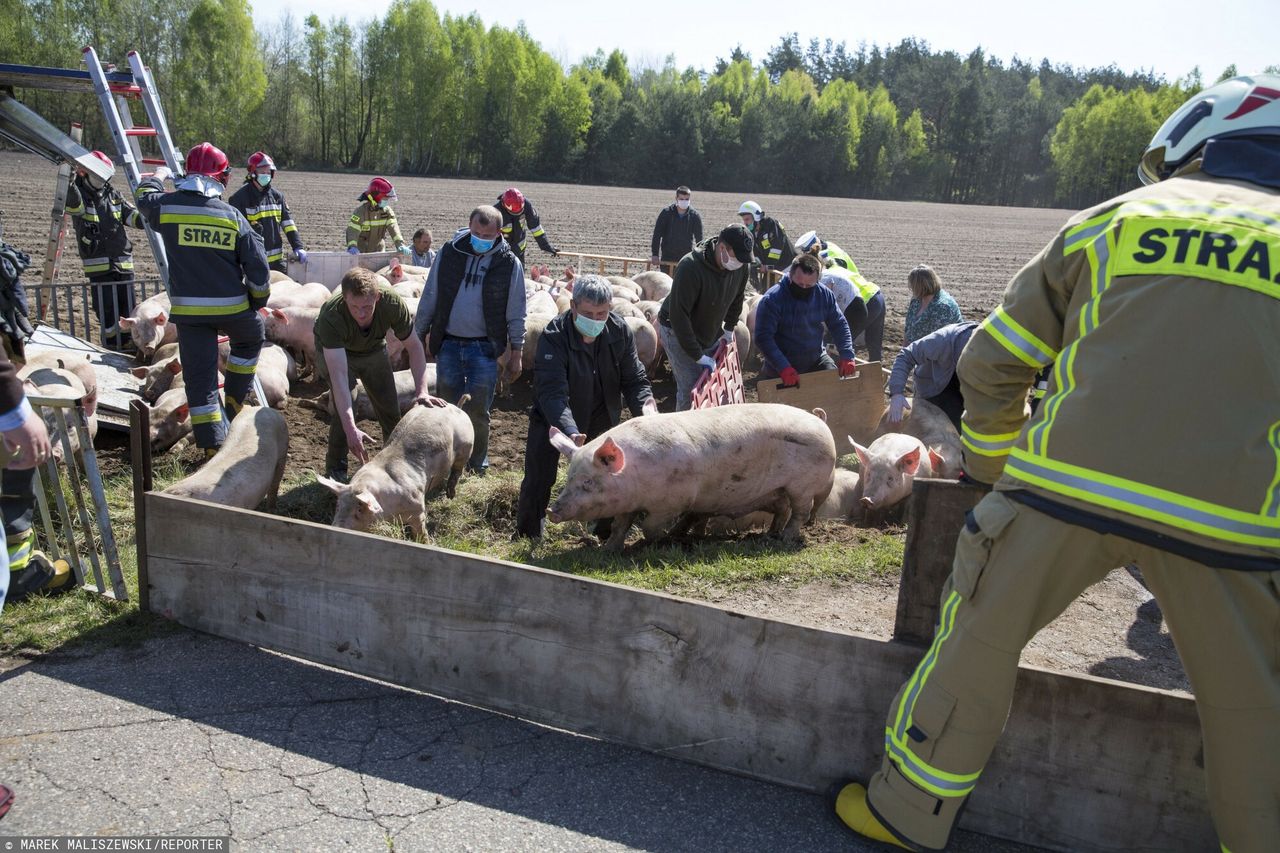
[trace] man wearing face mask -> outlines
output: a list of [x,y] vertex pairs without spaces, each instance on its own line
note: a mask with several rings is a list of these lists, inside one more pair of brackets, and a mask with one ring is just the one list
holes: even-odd
[[651,243],[651,264],[667,263],[674,264],[691,251],[694,244],[703,241],[703,229],[701,217],[697,210],[691,207],[691,190],[683,185],[676,189],[676,201],[661,210],[655,225]]
[[717,236],[699,244],[679,262],[673,277],[672,290],[663,303],[659,315],[658,329],[676,381],[677,410],[683,411],[691,408],[691,392],[703,371],[716,367],[712,352],[720,339],[730,341],[740,316],[752,253],[752,236],[743,225],[732,225],[723,229]]
[[523,265],[500,234],[502,215],[493,206],[485,205],[473,209],[468,225],[442,246],[428,276],[414,323],[415,337],[426,338],[427,350],[437,361],[437,395],[454,404],[466,393],[471,396],[464,408],[473,424],[475,439],[467,470],[482,475],[487,471],[490,412],[498,377],[497,357],[509,348],[508,379],[513,380],[521,373],[525,328],[525,283]]
[[[632,332],[622,318],[611,312],[612,292],[608,281],[597,275],[584,275],[575,279],[571,309],[549,322],[539,339],[534,368],[534,397],[526,446],[525,469],[518,505],[516,538],[540,538],[560,456],[549,440],[549,428],[555,426],[580,446],[620,423],[623,398],[634,417],[658,412],[649,381],[638,358]],[[595,534],[604,540],[610,533],[608,521],[596,524]]]
[[[134,307],[132,246],[124,227],[143,228],[143,222],[137,210],[108,182],[104,182],[82,167],[77,167],[76,176],[69,186],[66,202],[66,213],[72,216],[77,239],[77,247],[89,282],[93,307],[103,330],[114,330],[104,341],[107,348],[122,350],[129,339],[115,328],[119,317],[130,315]],[[91,154],[113,169],[115,165],[105,153],[94,150]]]
[[228,200],[231,205],[241,211],[255,231],[262,237],[270,269],[287,273],[287,265],[284,254],[284,239],[287,238],[299,262],[305,264],[307,255],[283,194],[273,183],[276,170],[273,159],[263,152],[259,151],[249,156],[247,163],[248,173],[242,186]]
[[[754,342],[763,354],[764,364],[759,375],[761,379],[780,377],[784,386],[798,386],[800,373],[838,369],[842,377],[855,373],[854,351],[849,326],[830,290],[816,286],[822,273],[822,265],[816,257],[806,253],[794,257],[786,276],[766,292],[757,305]],[[824,325],[836,344],[840,357],[838,366],[827,353],[823,340]]]
[[752,271],[752,282],[760,290],[767,289],[769,280],[767,269],[782,271],[787,268],[796,254],[795,246],[780,222],[766,214],[758,203],[748,200],[741,205],[738,213],[744,225],[752,233],[754,254],[759,266]]
[[402,236],[394,210],[389,205],[398,199],[393,185],[384,177],[373,178],[364,192],[358,196],[361,203],[352,216],[346,230],[347,253],[354,254],[384,251],[385,243],[384,237],[389,236],[398,252],[408,255],[410,251]]

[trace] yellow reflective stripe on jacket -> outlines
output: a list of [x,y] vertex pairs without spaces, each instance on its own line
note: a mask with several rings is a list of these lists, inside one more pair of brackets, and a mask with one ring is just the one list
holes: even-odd
[[1116,216],[1117,210],[1111,210],[1092,218],[1068,230],[1064,238],[1064,255],[1069,255],[1078,250],[1109,228],[1112,220]]
[[1187,276],[1243,288],[1280,299],[1280,235],[1254,226],[1206,218],[1176,217],[1138,217],[1124,222],[1126,226],[1131,222],[1137,227],[1122,227],[1112,268],[1112,275],[1168,275]]
[[224,297],[199,297],[175,295],[171,293],[172,313],[176,316],[217,316],[234,314],[249,310],[248,298],[244,296]]
[[528,234],[535,239],[544,235],[546,230],[540,225]]
[[86,274],[91,274],[108,271],[111,265],[110,258],[106,257],[100,257],[96,258],[88,258],[82,260],[84,270]]
[[1004,470],[1016,478],[1056,493],[1120,511],[1187,531],[1238,544],[1280,548],[1280,516],[1249,513],[1123,478],[1033,454],[1015,446]]
[[1267,497],[1263,504],[1262,513],[1267,516],[1272,517],[1280,516],[1280,422],[1274,423],[1268,433],[1268,441],[1277,458],[1277,464],[1276,473],[1267,490]]
[[971,428],[966,422],[962,422],[961,441],[965,448],[980,455],[991,457],[1005,456],[1009,454],[1022,431],[994,435],[982,434]]
[[928,678],[935,666],[942,646],[954,630],[956,612],[963,599],[954,589],[943,604],[934,640],[928,652],[914,672],[905,689],[892,726],[885,726],[886,753],[904,775],[916,785],[940,797],[952,798],[965,796],[972,791],[981,773],[956,774],[933,767],[913,753],[909,731],[912,727],[914,708]]
[[219,423],[222,419],[220,407],[216,405],[205,405],[207,406],[194,407],[190,408],[190,417],[193,424],[212,423]]
[[34,529],[29,529],[25,532],[13,534],[7,546],[10,572],[16,572],[26,568],[33,553]]
[[166,212],[162,209],[160,220],[160,224],[193,224],[234,230],[239,233],[239,220],[230,217],[220,216],[215,214]]
[[999,342],[1009,352],[1031,367],[1043,368],[1057,359],[1058,353],[1025,328],[1010,316],[1003,306],[999,306],[979,325],[979,332],[984,330]]
[[257,358],[248,359],[237,357],[233,355],[228,357],[227,365],[226,369],[228,373],[232,373],[244,375],[251,375],[256,372]]

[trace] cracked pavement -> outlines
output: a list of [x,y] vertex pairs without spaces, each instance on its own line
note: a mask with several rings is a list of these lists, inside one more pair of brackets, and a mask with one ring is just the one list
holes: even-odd
[[[141,647],[58,652],[31,662],[0,659],[0,780],[16,791],[15,805],[0,822],[0,836],[64,834],[231,835],[236,850],[563,851],[661,850],[814,851],[868,849],[830,820],[821,797],[582,737],[191,631],[149,641]],[[1000,852],[1027,848],[959,832],[952,849]]]

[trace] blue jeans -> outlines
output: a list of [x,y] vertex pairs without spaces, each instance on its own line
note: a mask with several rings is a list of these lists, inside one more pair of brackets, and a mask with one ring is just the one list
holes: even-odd
[[437,355],[436,395],[455,405],[464,393],[472,398],[462,407],[471,421],[474,431],[473,453],[466,467],[474,473],[484,473],[489,465],[487,450],[489,437],[490,413],[498,376],[497,353],[492,341],[463,341],[445,338]]

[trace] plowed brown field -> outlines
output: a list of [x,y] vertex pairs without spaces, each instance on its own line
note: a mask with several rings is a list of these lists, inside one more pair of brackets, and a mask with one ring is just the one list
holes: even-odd
[[[812,228],[850,252],[864,274],[883,287],[888,307],[885,362],[890,363],[900,343],[907,301],[906,273],[919,262],[934,266],[968,319],[978,320],[995,307],[1011,276],[1047,243],[1068,216],[1067,211],[776,195],[700,192],[695,185],[693,199],[708,235],[735,221],[740,202],[752,197],[795,237]],[[1023,660],[1056,668],[1086,672],[1172,688],[1186,688],[1185,678],[1148,594],[1124,572],[1117,572],[1093,589],[1030,646]],[[536,205],[550,240],[562,251],[647,258],[653,224],[659,210],[673,200],[673,191],[521,182],[520,187]],[[767,585],[712,598],[736,609],[819,626],[887,635],[892,627],[895,592],[889,587],[819,584],[797,590]],[[0,152],[0,210],[4,211],[5,240],[32,253],[35,263],[27,281],[37,281],[47,238],[56,169],[33,155]],[[308,249],[339,250],[344,245],[344,228],[370,175],[283,171],[276,175]],[[492,181],[392,177],[400,200],[394,205],[407,239],[418,226],[433,229],[437,245],[465,223],[474,205],[492,202],[508,184]],[[513,397],[495,402],[491,454],[494,469],[521,468],[529,400],[528,383],[520,383]],[[287,477],[323,467],[326,420],[318,412],[290,403],[287,414],[292,439]],[[138,276],[156,276],[146,239],[135,236]],[[73,246],[65,258],[59,282],[81,282],[82,270]],[[654,385],[663,411],[673,409],[671,379],[664,373]],[[565,263],[541,252],[531,241],[527,261],[561,267]],[[324,389],[316,382],[303,382],[294,393],[312,397]],[[244,175],[237,167],[232,189]],[[127,464],[123,455],[105,463]]]

